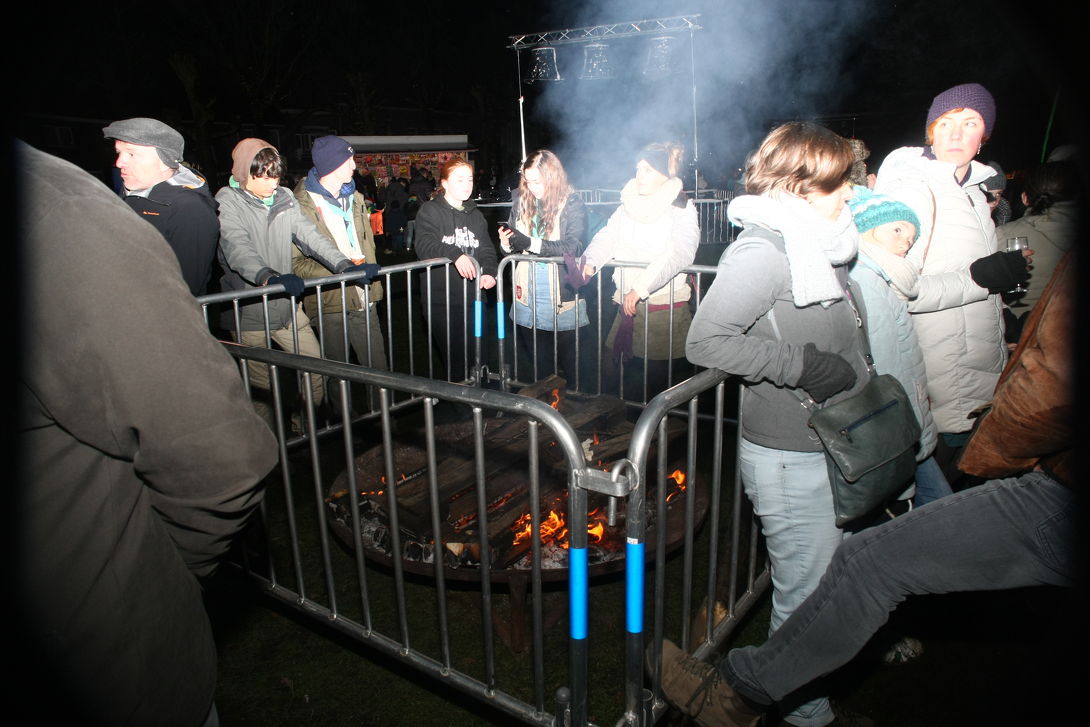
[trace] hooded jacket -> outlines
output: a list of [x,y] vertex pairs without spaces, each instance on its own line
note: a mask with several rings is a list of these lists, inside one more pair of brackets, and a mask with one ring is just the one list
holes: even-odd
[[157,229],[174,251],[182,270],[182,274],[193,296],[206,294],[219,239],[219,225],[216,202],[212,197],[205,179],[183,165],[171,179],[162,182],[141,193],[129,194],[124,197],[126,204]]
[[[292,241],[307,255],[316,258],[329,270],[339,273],[352,264],[329,238],[322,234],[314,224],[302,214],[299,204],[292,192],[284,187],[278,187],[270,199],[263,201],[243,188],[233,173],[228,185],[217,192],[221,231],[219,257],[224,272],[220,284],[224,291],[246,290],[264,286],[271,277],[292,272]],[[292,318],[290,297],[279,296],[268,299],[269,327],[274,330],[289,326]],[[262,300],[240,306],[241,330],[262,330],[265,326]],[[237,160],[233,170],[246,169],[261,147],[248,150],[249,161]],[[233,312],[227,311],[221,323],[230,331],[236,328]]]
[[463,254],[475,258],[480,265],[483,274],[496,276],[498,268],[498,259],[486,220],[473,201],[465,201],[461,210],[453,208],[442,194],[422,206],[417,214],[414,246],[420,260],[445,257],[453,261]]
[[923,148],[909,147],[894,150],[882,163],[874,191],[894,195],[911,206],[921,223],[920,239],[906,255],[921,268],[918,296],[907,303],[924,357],[934,420],[940,432],[957,433],[968,431],[972,424],[968,414],[989,400],[1007,356],[1003,325],[1001,297],[974,283],[969,271],[970,263],[997,251],[995,229],[980,183],[997,173],[992,167],[973,161],[967,178],[960,183],[954,179],[955,165],[931,158]]
[[[369,263],[377,263],[377,255],[366,202],[362,194],[352,190],[352,218],[364,260]],[[308,191],[305,177],[297,185],[294,192],[302,214],[315,225],[321,234],[331,239],[335,239],[329,230],[324,219],[320,213],[312,192]],[[305,279],[324,277],[331,275],[332,271],[313,258],[304,255],[298,246],[294,246],[292,270],[295,274]],[[322,300],[322,314],[340,313],[342,309],[340,285],[323,287]],[[310,318],[318,315],[317,293],[310,289],[303,299],[304,310]],[[349,286],[345,293],[349,311],[363,309],[360,296],[353,294],[354,286]],[[382,283],[376,280],[370,284],[370,302],[375,303],[382,299],[383,293]],[[322,190],[326,197],[329,193]]]

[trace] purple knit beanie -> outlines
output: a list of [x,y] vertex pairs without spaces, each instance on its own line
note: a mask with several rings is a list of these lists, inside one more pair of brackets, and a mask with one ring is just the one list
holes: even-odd
[[350,144],[342,138],[332,135],[328,135],[316,139],[312,148],[312,160],[316,173],[319,178],[323,177],[340,167],[348,159],[355,155]]
[[991,135],[994,127],[996,111],[995,101],[990,92],[981,85],[976,83],[969,83],[955,86],[937,95],[933,100],[928,112],[925,127],[929,127],[935,120],[953,109],[965,108],[974,110],[980,114],[984,122],[986,135]]

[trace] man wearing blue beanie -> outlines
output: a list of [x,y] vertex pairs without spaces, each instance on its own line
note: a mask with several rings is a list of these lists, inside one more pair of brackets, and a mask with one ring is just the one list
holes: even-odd
[[[311,153],[313,165],[304,179],[297,184],[294,193],[304,216],[316,225],[319,231],[334,241],[342,254],[371,271],[372,276],[378,271],[375,244],[365,199],[355,186],[353,178],[356,167],[354,149],[342,138],[328,134],[315,140]],[[383,338],[376,306],[383,294],[382,282],[375,281],[366,286],[349,285],[345,291],[346,311],[342,305],[341,286],[333,285],[323,287],[321,313],[323,354],[327,358],[351,363],[344,341],[345,328],[357,363],[373,368],[388,369]],[[320,260],[305,256],[296,247],[293,259],[293,272],[303,278],[317,278],[333,274]],[[304,312],[313,319],[319,314],[317,294],[313,290],[303,298]],[[334,396],[334,406],[340,406],[339,397]]]

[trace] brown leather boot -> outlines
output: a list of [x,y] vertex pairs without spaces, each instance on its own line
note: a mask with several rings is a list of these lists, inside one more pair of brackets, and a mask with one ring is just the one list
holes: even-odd
[[712,665],[696,659],[668,640],[662,642],[662,692],[669,702],[686,714],[694,718],[697,724],[706,727],[757,727],[764,711],[744,700],[729,684],[722,680],[719,670]]

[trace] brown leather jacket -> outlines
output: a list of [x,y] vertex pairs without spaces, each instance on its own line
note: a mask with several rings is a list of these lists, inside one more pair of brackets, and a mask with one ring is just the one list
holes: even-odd
[[958,466],[964,472],[989,479],[1012,476],[1039,466],[1056,479],[1069,486],[1074,486],[1074,378],[1073,343],[1077,293],[1077,271],[1072,251],[1062,258],[1043,294],[1026,321],[1021,338],[1000,378],[991,405],[981,417],[963,452]]

